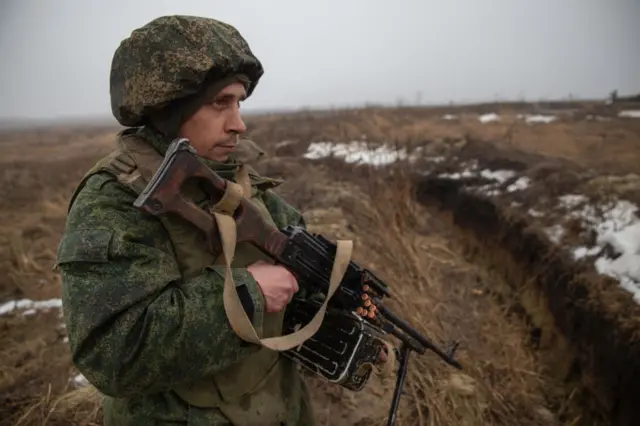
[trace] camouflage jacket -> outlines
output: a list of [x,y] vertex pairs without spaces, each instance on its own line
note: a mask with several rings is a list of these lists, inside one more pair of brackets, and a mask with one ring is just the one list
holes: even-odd
[[[100,392],[106,395],[105,410],[125,412],[126,424],[193,424],[212,425],[225,424],[216,413],[189,406],[170,392],[176,384],[216,373],[252,354],[259,347],[242,341],[230,327],[223,306],[222,293],[225,267],[212,265],[195,278],[185,280],[181,277],[169,237],[161,222],[155,217],[140,211],[133,206],[136,195],[119,183],[113,175],[103,172],[94,174],[86,180],[70,206],[65,230],[58,249],[57,266],[62,276],[64,312],[74,364]],[[300,213],[270,189],[259,194],[277,226],[295,225],[304,226],[304,219]],[[235,268],[232,273],[239,292],[243,289],[245,307],[255,313],[264,309],[264,302],[256,282],[245,268]],[[306,387],[302,384],[302,412],[309,405]]]

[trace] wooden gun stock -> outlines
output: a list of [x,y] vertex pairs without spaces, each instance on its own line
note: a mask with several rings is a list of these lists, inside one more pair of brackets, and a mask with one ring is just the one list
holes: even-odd
[[135,201],[134,206],[156,216],[168,213],[174,213],[201,229],[208,237],[210,249],[218,251],[217,225],[213,215],[197,206],[190,200],[184,198],[181,191],[185,181],[192,179],[200,180],[203,191],[214,201],[213,212],[217,206],[233,206],[233,211],[227,212],[235,218],[237,229],[236,242],[248,242],[254,245],[275,259],[280,259],[288,238],[265,220],[256,206],[238,190],[239,185],[225,180],[198,160],[195,150],[190,145],[187,139],[176,139],[170,146],[161,165],[151,181]]

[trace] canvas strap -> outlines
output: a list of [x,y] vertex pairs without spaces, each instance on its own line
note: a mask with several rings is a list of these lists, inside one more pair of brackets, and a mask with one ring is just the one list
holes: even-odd
[[[259,338],[241,303],[237,293],[231,271],[231,265],[235,251],[237,231],[235,222],[232,215],[244,196],[251,196],[251,185],[247,168],[242,166],[238,172],[237,179],[238,183],[228,181],[225,193],[219,202],[212,207],[211,211],[216,221],[222,245],[225,267],[225,277],[223,295],[224,308],[232,328],[240,338],[246,341],[263,346],[276,351],[286,351],[301,345],[318,331],[324,318],[329,301],[339,286],[351,260],[353,248],[353,242],[348,240],[338,240],[336,253],[329,281],[329,289],[321,307],[308,324],[291,334],[262,339]],[[371,364],[367,365],[378,375],[387,377],[393,374],[396,363],[396,357],[393,346],[388,341],[382,340],[387,349],[387,359],[382,370]]]
[[231,271],[231,265],[236,246],[237,234],[236,223],[231,214],[235,211],[245,194],[251,195],[251,188],[248,173],[244,165],[238,172],[238,183],[228,181],[225,193],[219,202],[212,207],[211,211],[216,221],[222,245],[225,267],[225,275],[223,295],[224,308],[232,328],[240,338],[246,341],[263,346],[276,351],[285,351],[298,346],[311,337],[318,331],[324,318],[329,300],[334,294],[343,278],[352,256],[353,242],[343,240],[337,241],[337,248],[333,266],[331,272],[328,291],[321,307],[308,324],[291,334],[263,339],[259,338],[241,303],[237,293]]

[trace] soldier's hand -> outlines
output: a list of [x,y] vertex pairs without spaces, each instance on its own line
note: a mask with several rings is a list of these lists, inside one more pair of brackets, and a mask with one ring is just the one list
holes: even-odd
[[265,299],[267,312],[278,312],[285,308],[299,289],[298,282],[292,273],[283,266],[269,264],[262,261],[257,261],[246,268],[251,273],[261,289]]
[[388,357],[387,348],[385,347],[383,347],[380,352],[377,361],[377,363],[382,364],[386,363],[388,361]]

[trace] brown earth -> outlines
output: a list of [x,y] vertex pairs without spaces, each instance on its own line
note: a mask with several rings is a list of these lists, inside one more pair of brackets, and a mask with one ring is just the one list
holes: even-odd
[[[514,256],[513,249],[518,235],[505,232],[513,228],[501,207],[493,217],[485,213],[498,203],[490,202],[484,210],[455,200],[456,189],[429,191],[415,178],[420,162],[379,169],[351,166],[335,159],[312,161],[301,158],[310,141],[348,141],[365,137],[373,143],[388,142],[408,147],[423,146],[423,156],[445,155],[444,167],[475,157],[532,172],[550,162],[574,173],[559,174],[529,198],[573,184],[571,176],[588,171],[594,175],[640,173],[640,120],[621,120],[595,106],[584,107],[550,124],[527,125],[496,105],[483,111],[501,113],[500,123],[480,124],[474,111],[457,112],[457,120],[442,120],[443,109],[372,109],[255,117],[248,120],[251,134],[271,155],[256,166],[262,172],[288,179],[279,191],[305,214],[312,230],[332,238],[355,240],[355,259],[389,282],[396,298],[389,305],[435,341],[460,340],[459,357],[465,369],[459,373],[430,354],[412,357],[397,425],[632,425],[633,407],[621,395],[640,374],[632,369],[631,357],[638,349],[637,309],[616,286],[598,286],[596,276],[557,288],[548,281],[575,272],[572,265],[556,270],[539,259],[530,259],[533,249],[548,246],[529,239]],[[60,297],[60,277],[51,270],[66,211],[66,203],[76,183],[95,160],[111,149],[115,129],[58,129],[6,134],[0,141],[2,176],[0,201],[0,302],[24,298],[39,300]],[[24,316],[20,310],[0,317],[0,425],[99,425],[99,397],[89,385],[77,387],[58,308]],[[354,394],[309,377],[321,425],[384,425],[394,380],[373,379],[365,390]],[[553,303],[548,298],[556,290],[558,297],[602,297],[598,303]],[[622,388],[614,379],[624,372],[622,362],[627,362],[629,377]],[[477,232],[492,221],[495,233]],[[608,121],[585,118],[596,112]],[[530,297],[520,297],[524,288],[533,288]],[[610,345],[596,346],[605,340],[609,329]],[[570,289],[587,286],[581,293]],[[580,328],[581,319],[590,320]]]

